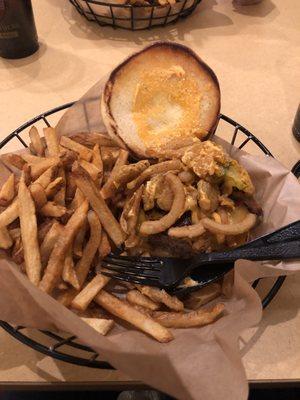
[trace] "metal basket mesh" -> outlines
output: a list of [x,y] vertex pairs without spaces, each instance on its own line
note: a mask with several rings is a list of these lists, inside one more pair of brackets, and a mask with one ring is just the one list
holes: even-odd
[[114,28],[121,28],[134,31],[148,29],[155,27],[164,26],[177,21],[181,18],[184,18],[191,14],[202,0],[179,0],[172,4],[168,4],[163,6],[159,5],[136,5],[112,3],[108,1],[104,2],[95,0],[68,0],[73,4],[77,11],[89,21],[93,21],[102,26],[110,26]]

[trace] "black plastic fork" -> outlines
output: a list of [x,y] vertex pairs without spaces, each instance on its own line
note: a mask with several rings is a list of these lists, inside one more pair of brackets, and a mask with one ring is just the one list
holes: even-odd
[[[217,269],[216,275],[220,277],[231,269],[235,261],[239,259],[244,259],[256,261],[271,260],[283,260],[300,258],[300,220],[252,241],[240,247],[231,250],[201,254],[188,259],[184,259],[164,257],[128,257],[111,254],[103,260],[101,272],[106,275],[123,281],[169,289],[176,287],[180,282],[194,270],[199,268],[198,274],[201,278],[200,287],[214,281],[211,273],[207,274],[205,272],[209,269],[210,273],[214,267]],[[203,271],[203,280],[201,275]]]

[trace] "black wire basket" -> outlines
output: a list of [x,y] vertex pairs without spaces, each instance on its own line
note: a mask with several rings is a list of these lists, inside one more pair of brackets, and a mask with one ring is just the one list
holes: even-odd
[[92,0],[68,0],[74,5],[78,12],[82,15],[89,21],[93,21],[102,26],[110,26],[114,28],[121,28],[134,31],[148,29],[155,27],[161,27],[177,21],[181,18],[184,18],[191,14],[202,0],[176,0],[173,5],[166,1],[166,5],[149,4],[141,5],[122,4],[115,2]]
[[[100,355],[96,353],[90,348],[78,342],[77,337],[64,334],[60,334],[47,331],[40,331],[20,326],[15,327],[3,321],[0,321],[0,326],[19,341],[28,346],[44,354],[60,360],[78,365],[104,369],[114,369],[110,364],[100,359]],[[245,128],[227,116],[220,114],[218,124],[216,130],[218,136],[222,137],[240,149],[247,147],[248,152],[263,152],[265,155],[272,156],[270,152],[257,137],[256,137]],[[22,138],[21,134],[34,124],[41,124],[45,126],[55,125],[60,114],[75,103],[72,102],[55,108],[37,116],[24,124],[18,128],[5,138],[0,144],[0,149],[4,148],[8,151],[13,150],[9,148],[11,143],[17,140],[22,147],[28,147],[26,142],[27,138]],[[285,280],[285,275],[277,278],[275,282],[263,297],[262,303],[263,309],[270,303],[277,293]],[[300,162],[298,162],[293,169],[296,176],[300,176]],[[252,284],[255,289],[261,280],[258,279]],[[56,117],[52,122],[52,116]],[[15,143],[14,150],[16,150]]]

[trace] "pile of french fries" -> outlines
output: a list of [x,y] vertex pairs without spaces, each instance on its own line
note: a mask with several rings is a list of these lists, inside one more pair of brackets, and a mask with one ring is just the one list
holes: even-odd
[[[127,150],[119,148],[107,135],[99,133],[81,133],[68,137],[59,137],[53,127],[44,128],[44,136],[40,136],[36,128],[32,127],[29,132],[30,144],[28,153],[2,155],[2,162],[12,171],[0,191],[0,248],[18,265],[32,283],[78,314],[82,319],[103,335],[107,334],[114,326],[114,317],[123,320],[161,342],[168,342],[174,338],[169,328],[182,328],[197,327],[211,323],[222,314],[224,306],[221,302],[208,310],[200,307],[219,296],[224,289],[220,283],[212,284],[182,300],[157,288],[118,282],[101,274],[101,262],[111,251],[125,243],[128,249],[137,245],[137,224],[138,216],[130,211],[140,204],[143,192],[139,183],[153,177],[153,169],[163,173],[178,169],[182,162],[177,159],[150,166],[149,160],[128,163],[129,155]],[[176,193],[177,175],[166,175]],[[119,188],[127,184],[126,201],[120,195]],[[144,227],[146,234],[155,228],[149,220]],[[178,203],[184,201],[179,193]],[[178,210],[174,209],[177,218]]]

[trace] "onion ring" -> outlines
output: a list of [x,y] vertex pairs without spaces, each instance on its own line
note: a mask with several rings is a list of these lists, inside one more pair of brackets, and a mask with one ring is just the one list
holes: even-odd
[[186,237],[190,238],[194,238],[199,236],[203,234],[205,232],[205,228],[201,222],[198,223],[194,225],[191,225],[179,227],[170,228],[168,231],[168,235],[173,237],[180,238]]
[[140,229],[140,233],[144,235],[150,235],[163,232],[174,224],[184,211],[185,201],[185,194],[183,185],[179,178],[175,175],[171,173],[166,175],[166,182],[170,185],[171,189],[174,194],[174,198],[171,209],[165,216],[158,220],[154,221],[146,221],[142,223]]
[[204,227],[208,230],[213,233],[218,234],[232,235],[232,236],[247,232],[248,231],[255,225],[256,221],[256,215],[251,213],[249,213],[241,222],[232,224],[221,224],[214,221],[208,218],[205,218],[201,220],[202,223]]

